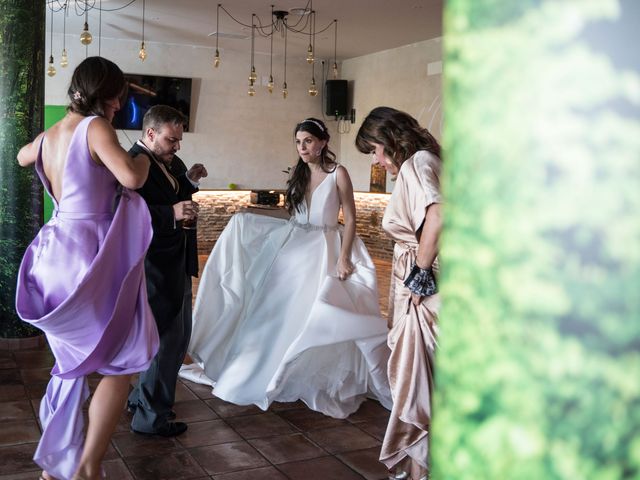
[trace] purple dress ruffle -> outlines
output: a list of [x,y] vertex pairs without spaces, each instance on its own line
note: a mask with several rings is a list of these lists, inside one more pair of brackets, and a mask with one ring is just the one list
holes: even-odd
[[18,275],[16,306],[20,318],[44,331],[56,361],[40,410],[43,433],[34,457],[37,464],[58,479],[71,478],[78,465],[83,446],[83,423],[82,406],[90,394],[85,376],[95,372],[105,375],[128,374],[146,370],[158,349],[157,328],[148,302],[144,271],[144,258],[152,236],[151,220],[146,203],[137,193],[121,187],[110,171],[92,161],[87,142],[87,130],[93,117],[87,117],[78,124],[70,143],[63,175],[63,194],[58,204],[53,197],[49,181],[44,174],[41,155],[42,143],[36,164],[36,171],[56,206],[52,218],[40,231],[26,251]]

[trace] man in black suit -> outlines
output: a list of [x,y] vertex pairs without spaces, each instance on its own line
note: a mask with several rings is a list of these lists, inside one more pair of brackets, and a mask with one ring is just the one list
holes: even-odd
[[129,411],[133,413],[131,428],[135,433],[166,436],[176,436],[187,430],[187,424],[173,421],[176,416],[172,409],[175,399],[175,391],[178,372],[188,346],[191,332],[191,276],[198,275],[198,262],[195,230],[188,230],[186,224],[197,216],[198,206],[191,199],[192,194],[198,190],[198,181],[208,173],[202,164],[194,164],[189,170],[175,154],[179,150],[187,118],[180,112],[163,104],[149,108],[143,119],[143,137],[129,151],[130,155],[146,154],[151,160],[147,181],[138,191],[148,204],[152,220],[153,238],[145,259],[145,269],[149,302],[157,323],[160,339],[159,351],[146,372],[141,373],[138,384],[131,393],[128,400]]

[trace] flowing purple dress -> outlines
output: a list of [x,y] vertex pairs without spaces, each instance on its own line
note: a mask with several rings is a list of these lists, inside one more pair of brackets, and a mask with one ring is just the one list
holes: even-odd
[[[127,374],[146,370],[158,347],[157,329],[147,299],[144,271],[144,258],[152,236],[150,216],[146,204],[136,192],[121,188],[111,172],[91,159],[87,141],[87,129],[93,117],[87,117],[78,124],[70,143],[63,175],[63,192],[59,203],[54,200],[54,214],[27,249],[18,274],[16,307],[21,319],[44,331],[56,361],[40,410],[43,433],[34,457],[37,464],[59,479],[71,478],[78,465],[84,441],[82,406],[90,394],[85,376],[95,372],[105,375]],[[51,186],[43,171],[41,145],[36,164],[36,171],[52,199]]]

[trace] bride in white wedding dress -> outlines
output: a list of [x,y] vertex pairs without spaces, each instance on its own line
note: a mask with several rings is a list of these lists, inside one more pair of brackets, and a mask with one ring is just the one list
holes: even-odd
[[[202,274],[193,314],[193,329],[189,352],[196,364],[182,366],[181,377],[213,385],[213,394],[223,400],[242,405],[254,404],[266,411],[272,401],[291,402],[300,399],[312,409],[337,418],[343,418],[354,412],[367,397],[377,398],[385,408],[392,408],[386,369],[389,352],[386,342],[387,324],[380,314],[375,268],[362,241],[355,234],[355,206],[351,182],[346,169],[335,162],[335,156],[328,148],[329,135],[323,122],[310,117],[296,126],[295,135],[299,159],[288,182],[287,205],[292,216],[289,221],[250,213],[239,213],[232,218],[215,245]],[[337,224],[341,205],[345,224],[343,228]]]

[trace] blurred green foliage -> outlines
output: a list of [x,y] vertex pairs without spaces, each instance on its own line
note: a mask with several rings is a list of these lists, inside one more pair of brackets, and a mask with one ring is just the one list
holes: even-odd
[[614,480],[640,477],[640,115],[626,116],[615,106],[621,102],[640,112],[640,71],[618,71],[604,54],[594,52],[582,36],[586,27],[595,21],[617,21],[621,9],[617,0],[565,0],[547,1],[449,0],[445,16],[445,174],[443,186],[447,204],[441,257],[443,306],[437,366],[432,443],[433,479],[503,479],[524,480],[581,479]]

